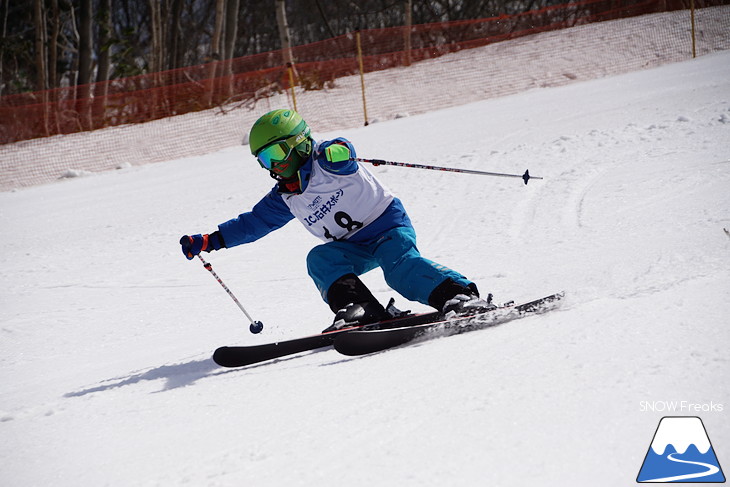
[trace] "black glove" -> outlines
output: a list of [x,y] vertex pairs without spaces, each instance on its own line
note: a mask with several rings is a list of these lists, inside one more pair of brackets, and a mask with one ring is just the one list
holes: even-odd
[[182,252],[188,260],[192,260],[197,255],[203,251],[210,252],[214,250],[219,250],[226,247],[219,231],[212,232],[214,233],[204,235],[198,234],[190,236],[184,235],[179,242],[182,248]]

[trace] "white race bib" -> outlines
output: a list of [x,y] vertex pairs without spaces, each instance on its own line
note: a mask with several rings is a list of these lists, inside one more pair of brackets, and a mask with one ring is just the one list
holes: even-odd
[[325,241],[342,240],[350,237],[379,217],[393,201],[393,195],[366,169],[359,163],[356,173],[345,175],[336,175],[325,170],[314,160],[311,176],[306,189],[302,194],[282,195],[284,201],[294,216],[315,236]]

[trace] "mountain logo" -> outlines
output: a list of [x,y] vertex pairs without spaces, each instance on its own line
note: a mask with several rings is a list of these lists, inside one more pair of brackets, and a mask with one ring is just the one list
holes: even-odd
[[699,417],[663,417],[660,421],[637,478],[637,482],[642,483],[694,482],[713,483],[724,483],[726,480],[708,436],[704,425]]

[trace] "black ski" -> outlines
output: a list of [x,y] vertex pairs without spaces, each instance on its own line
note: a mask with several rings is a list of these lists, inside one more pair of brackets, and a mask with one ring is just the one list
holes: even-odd
[[[420,314],[412,314],[379,323],[345,329],[272,343],[247,346],[226,346],[218,348],[213,355],[213,360],[219,365],[225,367],[240,367],[254,364],[312,350],[329,347],[338,342],[339,338],[351,333],[370,333],[374,331],[385,331],[393,329],[401,330],[412,327],[422,331],[426,330],[429,325],[444,323],[444,318],[438,311]],[[500,308],[488,314],[506,310],[514,312],[515,309],[527,309],[531,306],[559,295],[554,295],[543,299],[517,306],[511,306]],[[398,345],[391,345],[377,350],[393,347]],[[399,332],[393,336],[400,336]],[[523,312],[535,312],[531,310]],[[366,341],[373,337],[368,337]]]
[[[247,346],[226,346],[218,348],[213,355],[213,360],[219,365],[225,367],[240,367],[254,364],[303,352],[331,346],[337,336],[350,331],[360,329],[360,327],[354,327],[320,334],[272,343]],[[372,325],[365,325],[369,327],[388,328],[418,325],[431,322],[439,318],[440,314],[435,312],[420,314],[413,314]]]
[[225,367],[241,367],[298,353],[313,350],[332,345],[337,335],[354,329],[351,328],[332,332],[278,342],[258,345],[244,346],[226,346],[218,348],[213,355],[213,360],[219,365]]
[[373,329],[367,326],[363,328],[351,330],[334,337],[334,346],[337,351],[345,355],[361,355],[381,351],[411,342],[418,339],[426,339],[463,333],[492,326],[514,320],[529,314],[544,312],[555,308],[565,294],[557,293],[540,299],[517,305],[506,306],[473,315],[461,316],[448,319],[441,317],[435,321],[424,324],[383,329]]

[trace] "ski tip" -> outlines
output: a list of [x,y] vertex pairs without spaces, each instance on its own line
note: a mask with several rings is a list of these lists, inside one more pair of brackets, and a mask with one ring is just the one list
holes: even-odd
[[225,346],[217,349],[214,351],[212,359],[218,366],[229,368],[234,368],[246,366],[258,361],[251,361],[249,357],[243,356],[236,350],[236,347],[231,347]]
[[251,364],[248,360],[243,360],[236,351],[236,347],[223,346],[214,351],[212,358],[215,363],[220,366],[229,368],[234,367],[239,367]]
[[227,357],[229,352],[228,351],[229,347],[223,346],[225,347],[220,347],[214,351],[212,358],[217,364],[221,365],[221,362],[225,362],[225,360]]

